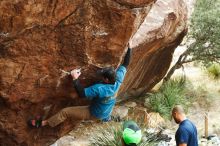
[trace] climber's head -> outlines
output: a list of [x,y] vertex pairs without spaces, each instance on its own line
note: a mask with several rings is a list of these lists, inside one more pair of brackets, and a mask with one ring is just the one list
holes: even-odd
[[116,73],[113,67],[105,67],[107,68],[103,68],[97,72],[101,75],[103,81],[106,83],[110,84],[114,84],[116,79]]
[[141,130],[138,126],[134,121],[126,121],[125,123],[124,121],[123,127],[123,131],[122,142],[124,146],[137,146],[140,142],[142,137]]

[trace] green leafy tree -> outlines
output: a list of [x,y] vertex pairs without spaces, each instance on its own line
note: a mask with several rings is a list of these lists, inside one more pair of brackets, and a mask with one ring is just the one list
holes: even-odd
[[187,47],[187,50],[182,54],[180,56],[178,60],[174,66],[170,69],[167,75],[164,79],[165,81],[169,80],[172,75],[176,69],[183,67],[183,64],[188,62],[197,61],[201,62],[205,65],[211,62],[220,63],[220,0],[197,0],[194,9],[194,11],[191,17],[189,31],[186,42],[192,42],[194,43],[190,43]]

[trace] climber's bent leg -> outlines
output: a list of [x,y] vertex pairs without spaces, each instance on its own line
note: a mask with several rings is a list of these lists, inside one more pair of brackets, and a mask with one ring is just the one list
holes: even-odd
[[68,118],[72,118],[78,120],[84,120],[95,119],[95,117],[93,117],[90,113],[90,111],[89,106],[77,106],[75,107],[68,107],[63,109],[59,112],[47,120],[46,120],[48,125],[52,127],[54,127],[58,125],[64,121]]

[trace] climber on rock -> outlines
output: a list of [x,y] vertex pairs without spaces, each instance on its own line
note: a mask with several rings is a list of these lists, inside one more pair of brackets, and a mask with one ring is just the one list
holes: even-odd
[[128,49],[123,62],[121,66],[115,71],[113,67],[105,68],[101,69],[99,72],[102,76],[102,82],[85,88],[81,85],[79,79],[78,79],[81,73],[80,70],[75,69],[71,71],[71,75],[73,79],[73,83],[76,90],[80,97],[85,98],[89,100],[91,100],[91,105],[87,106],[80,106],[68,107],[63,109],[53,116],[47,120],[35,119],[30,120],[30,125],[34,127],[39,127],[48,125],[52,127],[54,127],[58,125],[64,121],[68,118],[70,118],[80,120],[95,120],[97,119],[103,121],[109,121],[111,118],[111,114],[114,106],[116,102],[116,94],[118,91],[123,81],[130,61],[131,51],[130,44],[128,44]]

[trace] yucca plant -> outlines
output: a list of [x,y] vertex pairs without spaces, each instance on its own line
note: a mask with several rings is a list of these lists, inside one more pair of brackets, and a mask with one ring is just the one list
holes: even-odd
[[93,146],[120,146],[122,145],[121,140],[122,130],[120,126],[116,125],[112,126],[114,125],[109,125],[106,127],[102,127],[102,126],[97,128],[97,130],[92,136],[90,139],[90,145]]
[[172,109],[175,105],[180,104],[186,107],[188,107],[188,103],[190,103],[186,100],[188,100],[185,96],[185,85],[186,83],[184,78],[179,78],[177,79],[172,79],[164,83],[161,87],[157,93],[151,94],[148,96],[149,100],[146,100],[145,105],[149,105],[147,106],[151,108],[152,112],[153,111],[160,113],[163,117],[167,119],[170,118],[170,114]]
[[[166,100],[163,94],[159,93],[155,93],[157,94],[151,94],[149,98],[150,98],[149,101],[149,108],[152,108],[150,109],[161,114],[161,115],[165,115],[163,116],[168,117],[169,113],[169,109],[166,105]],[[147,102],[144,104],[148,104]]]
[[[122,128],[122,124],[110,124],[110,125],[98,127],[98,129],[96,129],[96,133],[95,131],[92,136],[89,141],[90,141],[90,146],[122,146],[122,140],[121,142],[122,136],[122,132],[123,132]],[[152,141],[152,139],[150,143],[148,140],[144,140],[146,141],[142,141],[138,146],[155,146],[155,143],[157,143]],[[144,138],[147,139],[149,138]]]

